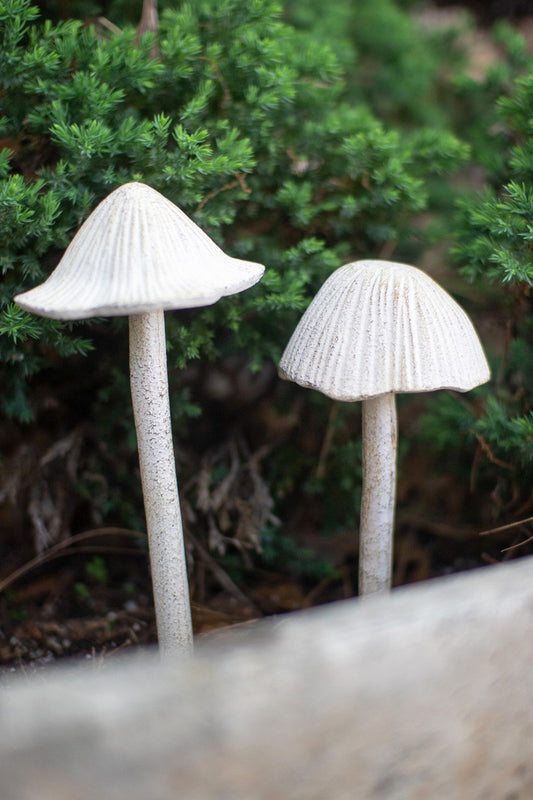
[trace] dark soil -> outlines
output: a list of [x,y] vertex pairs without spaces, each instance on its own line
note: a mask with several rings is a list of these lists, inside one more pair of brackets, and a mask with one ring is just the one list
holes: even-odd
[[[112,451],[100,433],[91,427],[81,400],[84,384],[74,362],[69,386],[77,388],[78,398],[61,386],[39,387],[37,423],[24,427],[0,425],[0,608],[0,671],[33,670],[58,659],[108,659],[128,648],[148,647],[157,643],[146,538],[134,510],[141,507],[137,466],[130,450]],[[198,423],[196,442],[187,442],[178,457],[188,556],[194,630],[198,638],[258,619],[354,596],[357,592],[357,534],[355,522],[325,537],[320,528],[320,500],[295,488],[285,502],[283,525],[289,540],[300,549],[300,561],[268,557],[261,553],[260,532],[275,523],[267,473],[269,462],[289,435],[298,451],[315,454],[317,467],[328,470],[327,431],[317,430],[296,403],[284,416],[272,412],[273,369],[253,382],[240,364],[230,364],[233,405],[209,400],[207,385],[223,386],[224,375],[212,373],[202,378],[203,420]],[[493,456],[482,441],[467,463],[446,471],[419,447],[406,455],[399,478],[396,528],[394,585],[401,585],[520,556],[532,551],[527,524],[481,537],[480,531],[492,528],[489,510],[494,498],[476,492],[480,462]],[[533,11],[532,2],[494,2],[469,4],[486,23],[501,15],[517,17]],[[414,432],[425,405],[423,400],[400,409],[400,430]],[[475,322],[483,337],[504,341],[504,323],[496,315]],[[117,483],[121,497],[132,495],[131,504],[103,517],[100,509],[115,502],[111,483]],[[518,500],[507,508],[510,519],[527,519],[533,511]],[[127,518],[132,520],[131,528],[114,527]],[[302,552],[315,554],[306,566]],[[191,376],[191,387],[201,380]]]
[[[0,592],[0,671],[33,670],[62,658],[106,660],[127,648],[152,646],[157,643],[146,537],[135,530],[99,526],[65,535],[35,556],[30,513],[10,528],[9,547],[4,546]],[[197,511],[193,520],[185,492],[182,504],[186,526],[193,622],[197,638],[262,618],[354,596],[357,592],[357,530],[351,527],[341,528],[332,535],[321,535],[319,501],[297,492],[284,523],[290,540],[305,553],[314,553],[309,566],[296,559],[266,561],[253,544],[256,528],[242,526],[255,502],[269,512],[264,482],[254,495],[242,477],[249,472],[253,453],[242,459],[243,430],[238,435],[241,445],[227,445],[238,464],[224,496],[219,483],[200,503],[206,514]],[[452,473],[440,474],[423,451],[415,447],[402,464],[398,488],[398,511],[396,527],[394,582],[397,586],[520,556],[531,550],[531,544],[520,545],[529,535],[526,525],[481,537],[479,523],[465,523],[472,500],[471,490]],[[212,475],[221,459],[219,446],[216,457],[205,455],[194,479],[209,488],[208,474]],[[421,410],[416,404],[400,408],[400,429],[407,430]],[[215,532],[227,546],[225,554],[216,553]],[[231,533],[223,533],[223,516],[232,517]],[[21,505],[32,508],[27,494],[20,494]],[[8,519],[9,502],[3,501],[4,524]],[[234,538],[234,523],[241,532],[241,540]],[[241,507],[242,517],[235,517],[235,503]],[[306,435],[306,426],[300,424],[300,438]],[[329,566],[323,575],[313,567]],[[34,501],[33,520],[39,512]],[[255,482],[262,480],[258,469]],[[79,508],[72,518],[81,517]],[[211,543],[207,532],[212,525]],[[40,479],[35,474],[29,484]],[[65,484],[64,493],[72,489]]]
[[[476,17],[478,21],[485,25],[490,25],[501,19],[505,19],[513,21],[518,21],[533,15],[533,0],[464,0],[460,5],[469,9]],[[434,4],[438,7],[452,7],[457,8],[459,4],[454,0],[435,0]]]

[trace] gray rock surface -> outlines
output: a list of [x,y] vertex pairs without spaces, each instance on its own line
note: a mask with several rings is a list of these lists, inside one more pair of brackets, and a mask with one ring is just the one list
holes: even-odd
[[528,559],[393,591],[392,596],[350,601],[265,622],[245,640],[236,635],[198,647],[194,657],[159,662],[156,654],[142,654],[108,662],[99,671],[83,666],[46,670],[28,680],[22,676],[5,681],[0,691],[0,797],[6,800],[324,800],[532,800],[533,788],[533,560]]

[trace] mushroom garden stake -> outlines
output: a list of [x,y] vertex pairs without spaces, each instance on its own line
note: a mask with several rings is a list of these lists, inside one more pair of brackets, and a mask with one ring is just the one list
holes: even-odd
[[212,304],[223,296],[242,291],[256,283],[265,271],[262,265],[230,258],[194,223],[176,206],[150,187],[140,183],[128,183],[111,193],[90,215],[71,242],[59,264],[44,284],[14,298],[21,307],[41,316],[69,320],[95,317],[129,315],[131,387],[150,552],[150,558],[159,643],[163,655],[192,649],[192,630],[186,566],[170,419],[164,321],[164,310],[197,307]]
[[281,377],[320,391],[332,398],[343,401],[363,400],[363,481],[360,528],[359,573],[359,594],[388,591],[391,583],[393,527],[396,481],[397,420],[395,402],[395,393],[424,392],[445,388],[458,391],[466,391],[487,381],[490,373],[480,342],[469,318],[456,302],[428,275],[415,267],[379,260],[366,260],[345,265],[334,272],[325,282],[301,319],[284,352],[279,367]]

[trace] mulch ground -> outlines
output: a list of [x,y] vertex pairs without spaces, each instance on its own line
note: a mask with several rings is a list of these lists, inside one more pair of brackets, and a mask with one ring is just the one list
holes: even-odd
[[[136,531],[102,528],[89,502],[74,508],[72,486],[90,482],[106,501],[106,480],[93,464],[105,463],[109,470],[120,468],[120,457],[100,443],[91,452],[84,425],[74,425],[61,439],[46,429],[34,430],[31,438],[17,440],[12,431],[0,430],[0,448],[4,459],[0,468],[0,673],[37,670],[53,662],[67,658],[97,662],[129,649],[155,646],[157,640],[146,539]],[[346,529],[324,538],[316,526],[316,508],[303,496],[284,521],[288,534],[300,548],[310,548],[335,569],[335,576],[317,577],[282,564],[266,565],[259,554],[259,532],[268,522],[273,507],[261,466],[268,457],[268,447],[248,448],[241,437],[227,443],[226,449],[189,470],[198,501],[195,511],[185,503],[184,514],[189,530],[188,546],[193,623],[196,637],[206,637],[266,617],[351,597],[357,592],[357,544],[355,530]],[[438,475],[432,478],[432,465],[415,453],[404,465],[398,489],[394,585],[401,585],[520,556],[532,551],[528,524],[484,537],[464,509],[471,501],[468,486],[459,485],[453,476]],[[502,6],[515,17],[531,10],[528,3],[472,3],[480,12],[483,22],[491,22]],[[285,420],[270,420],[264,440],[270,445],[282,431],[273,427],[292,424],[289,414]],[[526,34],[533,29],[531,18],[520,23]],[[520,518],[533,513],[532,508],[518,507]],[[38,545],[39,531],[52,540]],[[226,477],[216,483],[213,477],[220,469]],[[483,37],[482,64],[489,44]],[[472,464],[471,484],[475,482],[476,463]],[[229,546],[233,567],[223,551]]]

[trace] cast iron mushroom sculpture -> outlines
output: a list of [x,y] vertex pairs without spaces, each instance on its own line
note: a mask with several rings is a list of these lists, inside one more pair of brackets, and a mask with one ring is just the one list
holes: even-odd
[[23,309],[45,317],[68,320],[119,315],[129,317],[131,389],[146,517],[159,644],[163,655],[190,650],[192,646],[192,630],[187,575],[170,418],[165,337],[164,310],[209,306],[224,296],[241,291],[255,284],[263,276],[264,266],[229,257],[191,220],[176,206],[156,191],[142,183],[132,182],[121,186],[100,203],[78,231],[55,270],[43,284],[14,298]]
[[359,594],[386,592],[391,586],[393,527],[396,483],[397,420],[395,393],[426,392],[443,388],[464,392],[489,380],[490,371],[477,335],[467,314],[437,283],[421,270],[407,265],[379,260],[366,260],[348,264],[335,271],[325,282],[302,317],[283,354],[279,367],[281,377],[320,391],[329,397],[342,401],[363,401],[363,479],[359,555]]

